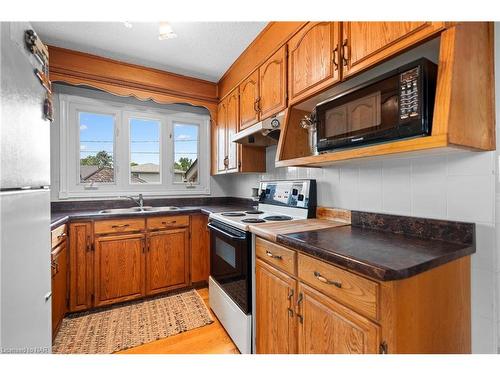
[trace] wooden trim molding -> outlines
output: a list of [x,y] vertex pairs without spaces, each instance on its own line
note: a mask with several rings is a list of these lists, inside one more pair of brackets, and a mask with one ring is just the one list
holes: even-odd
[[206,107],[214,119],[217,106],[217,87],[216,83],[185,76],[175,74],[160,70],[127,63],[98,56],[53,46],[49,46],[50,60],[50,77],[52,82],[63,82],[75,85],[84,85],[100,89],[109,93],[121,96],[131,96],[141,100],[151,100],[163,104],[176,104],[180,103]]

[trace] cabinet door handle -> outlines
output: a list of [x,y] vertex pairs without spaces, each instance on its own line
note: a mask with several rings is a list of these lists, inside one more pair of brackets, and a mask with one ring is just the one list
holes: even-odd
[[67,233],[63,233],[57,236],[58,239],[65,238],[67,235]]
[[342,45],[342,56],[343,66],[347,67],[348,65],[349,56],[349,52],[348,39],[344,39]]
[[300,323],[303,323],[303,316],[299,313],[300,311],[300,305],[303,299],[303,294],[301,293],[299,293],[298,296],[296,308],[296,315],[299,320]]
[[333,51],[333,62],[335,71],[337,71],[339,67],[338,60],[338,44],[336,44],[336,46]]
[[316,279],[323,283],[330,285],[333,285],[339,288],[341,288],[342,287],[342,283],[338,281],[330,280],[321,275],[321,273],[317,271],[314,271],[314,275]]
[[163,225],[174,224],[178,221],[174,220],[169,222],[163,221],[162,223]]
[[266,251],[266,255],[271,258],[281,260],[282,258],[282,256],[280,255],[275,255],[269,251],[267,249]]
[[287,297],[289,301],[290,300],[291,300],[294,294],[294,289],[290,289]]

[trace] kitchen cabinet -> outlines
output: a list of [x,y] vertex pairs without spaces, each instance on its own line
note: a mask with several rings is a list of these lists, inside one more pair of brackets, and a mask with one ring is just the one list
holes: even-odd
[[303,354],[377,354],[379,349],[379,326],[355,312],[302,283],[299,283],[297,302],[298,310],[298,353]]
[[359,72],[400,52],[408,48],[413,46],[418,42],[427,39],[443,29],[445,26],[444,22],[342,22],[342,67],[344,76],[349,76]]
[[259,112],[259,120],[263,120],[270,116],[279,112],[285,109],[287,105],[287,71],[286,50],[286,46],[283,46],[266,61],[263,65],[259,67],[259,88],[260,94],[257,103],[257,108]]
[[95,280],[95,288],[94,292],[95,296],[94,306],[97,307],[138,298],[145,295],[145,285],[144,281],[145,269],[145,258],[146,242],[144,233],[136,234],[123,234],[104,236],[99,236],[95,238],[95,264],[94,268]]
[[235,89],[227,98],[226,121],[226,172],[237,172],[239,169],[239,159],[240,149],[239,145],[231,140],[238,131],[239,123],[239,90]]
[[70,268],[69,272],[70,276],[70,311],[72,312],[90,309],[92,306],[93,280],[93,258],[92,245],[93,241],[92,222],[76,222],[69,225],[69,250]]
[[68,309],[68,288],[67,275],[68,277],[67,266],[68,259],[67,250],[67,243],[65,239],[64,241],[58,243],[56,247],[52,249],[51,256],[51,277],[52,295],[52,337],[55,337],[59,329],[61,323]]
[[217,165],[216,174],[244,172],[265,172],[266,168],[265,152],[265,148],[259,147],[243,146],[230,140],[238,132],[239,126],[239,102],[238,87],[219,103],[216,129],[217,139],[217,162],[212,164]]
[[410,354],[449,353],[470,353],[470,257],[464,257],[405,279],[390,281],[376,280],[272,242],[256,237],[255,295],[256,341],[256,353],[346,354],[351,353],[391,353]]
[[148,234],[146,252],[146,294],[151,295],[182,287],[189,285],[189,228],[186,227],[152,232]]
[[257,69],[239,85],[240,99],[240,118],[239,129],[242,130],[258,122],[259,118],[258,102],[259,100],[259,70]]
[[288,41],[289,60],[288,75],[288,87],[290,104],[296,103],[329,86],[341,79],[340,62],[340,22],[310,22]]
[[286,46],[283,46],[277,51],[257,69],[246,78],[239,86],[240,104],[239,102],[240,115],[239,130],[242,130],[279,112],[286,108],[287,94],[287,75],[286,52]]
[[256,262],[256,299],[257,303],[256,308],[256,349],[258,354],[291,354],[296,352],[296,332],[297,322],[294,316],[293,306],[294,296],[296,289],[296,282],[293,278],[258,259]]
[[208,216],[199,214],[191,216],[191,242],[190,240],[191,248],[191,283],[207,283],[210,270],[210,238],[209,231],[207,226],[208,222]]

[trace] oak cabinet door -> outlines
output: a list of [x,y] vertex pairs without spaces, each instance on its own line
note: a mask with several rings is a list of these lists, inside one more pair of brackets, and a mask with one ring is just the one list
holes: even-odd
[[294,315],[293,310],[293,302],[296,291],[296,282],[293,278],[258,259],[256,261],[256,351],[260,354],[291,354],[296,353],[297,320]]
[[378,354],[380,328],[376,324],[319,292],[299,282],[298,306],[299,311],[298,344],[300,354]]
[[444,28],[444,22],[343,22],[343,27],[342,59],[344,76],[352,75],[398,53],[403,51],[407,48],[412,46],[417,42],[425,39]]
[[288,80],[289,99],[291,103],[297,102],[340,80],[340,71],[339,67],[340,61],[339,47],[340,39],[340,22],[310,22],[294,36],[288,42],[289,59]]
[[258,108],[260,112],[260,121],[286,108],[286,77],[287,73],[286,56],[286,46],[283,46],[259,68],[259,74],[260,96],[258,102]]
[[208,222],[208,217],[205,215],[192,215],[191,218],[191,275],[191,283],[200,282],[208,282],[208,280],[210,269],[210,261],[209,246],[210,238],[207,226]]
[[227,162],[227,172],[237,172],[239,169],[239,151],[240,149],[239,144],[231,141],[232,137],[238,132],[239,122],[239,98],[238,93],[239,91],[237,87],[227,98],[227,112],[226,129],[227,127],[226,136]]
[[259,94],[259,70],[256,70],[240,84],[239,89],[240,99],[239,106],[240,114],[239,129],[242,130],[258,122],[259,120],[258,102]]
[[70,311],[75,312],[92,308],[93,278],[93,272],[92,231],[92,224],[89,222],[70,223],[69,239],[70,261]]
[[216,161],[217,168],[217,172],[222,172],[226,170],[226,161],[227,157],[226,144],[226,137],[227,128],[226,124],[227,120],[227,100],[225,99],[221,101],[218,107],[217,124],[216,128],[217,148],[217,163]]
[[54,338],[67,311],[67,263],[68,259],[67,252],[67,242],[64,241],[52,251],[52,260],[51,264],[52,278],[52,335]]
[[145,238],[143,234],[134,234],[130,235],[115,235],[95,238],[95,306],[101,306],[124,301],[130,300],[144,296],[145,292],[145,263],[144,259],[145,255]]
[[189,244],[188,240],[189,232],[188,228],[175,229],[157,232],[153,232],[148,235],[147,255],[146,260],[147,265],[146,276],[146,293],[149,295],[166,291],[171,289],[189,285]]

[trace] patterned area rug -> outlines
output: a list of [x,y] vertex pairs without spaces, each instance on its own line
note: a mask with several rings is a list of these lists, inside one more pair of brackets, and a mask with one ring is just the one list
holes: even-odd
[[54,341],[52,349],[53,353],[68,354],[107,354],[133,347],[213,323],[213,319],[202,299],[194,289],[182,292],[145,300],[125,303],[108,308],[104,308],[96,311],[71,314],[63,320],[61,327]]

